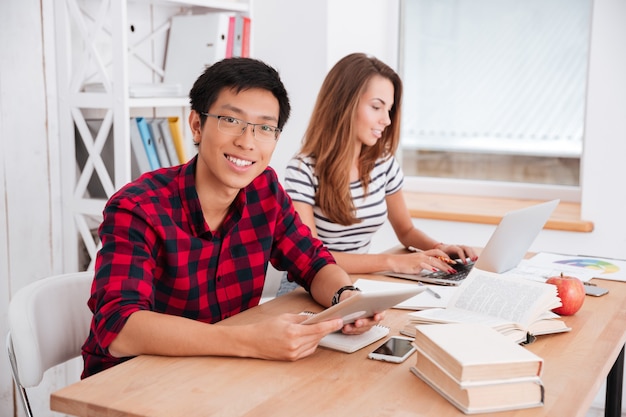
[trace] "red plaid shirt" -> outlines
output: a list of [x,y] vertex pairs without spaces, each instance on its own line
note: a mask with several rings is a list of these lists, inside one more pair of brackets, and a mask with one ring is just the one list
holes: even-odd
[[84,378],[124,361],[108,355],[108,347],[121,330],[130,315],[139,310],[149,310],[214,323],[257,305],[262,293],[268,261],[279,270],[286,270],[308,290],[317,271],[334,260],[319,240],[312,238],[310,231],[299,219],[288,196],[279,183],[275,172],[270,167],[238,194],[221,226],[216,230],[210,230],[204,219],[195,186],[196,157],[186,164],[150,172],[124,187],[111,198],[104,209],[104,218],[99,230],[102,246],[97,256],[95,277],[88,306],[94,313],[89,336],[83,346]]

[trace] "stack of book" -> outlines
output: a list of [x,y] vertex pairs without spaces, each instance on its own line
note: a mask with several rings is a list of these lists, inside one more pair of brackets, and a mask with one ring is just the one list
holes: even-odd
[[466,414],[493,412],[542,406],[544,399],[544,388],[541,378],[543,367],[542,359],[489,326],[476,323],[455,323],[416,326],[414,345],[417,349],[417,358],[415,366],[411,367],[412,372],[451,403]]

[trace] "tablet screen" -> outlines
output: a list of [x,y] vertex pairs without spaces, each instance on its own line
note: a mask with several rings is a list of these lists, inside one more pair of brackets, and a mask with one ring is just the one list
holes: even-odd
[[324,310],[312,316],[301,324],[312,324],[332,319],[341,318],[344,320],[344,324],[352,323],[360,318],[373,316],[376,313],[381,312],[398,304],[426,290],[426,286],[420,286],[416,284],[413,288],[406,288],[382,291],[362,292],[356,294],[339,303]]

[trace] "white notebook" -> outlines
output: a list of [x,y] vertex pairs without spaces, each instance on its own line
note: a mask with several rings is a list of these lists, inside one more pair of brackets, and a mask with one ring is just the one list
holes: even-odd
[[[359,335],[348,335],[344,334],[340,331],[328,334],[320,341],[319,346],[347,353],[352,353],[365,347],[383,338],[389,334],[390,330],[389,328],[381,325],[376,325],[366,332]],[[308,312],[303,312],[304,315],[314,315],[314,313]]]

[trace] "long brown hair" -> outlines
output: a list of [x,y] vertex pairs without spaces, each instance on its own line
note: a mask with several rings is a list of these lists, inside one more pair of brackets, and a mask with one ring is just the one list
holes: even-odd
[[374,146],[363,146],[358,158],[359,180],[367,193],[367,186],[370,181],[370,174],[375,165],[376,160],[385,155],[394,155],[399,144],[400,119],[402,96],[402,81],[396,72],[377,58],[361,53],[353,53],[342,58],[328,73],[319,92],[305,135],[300,153],[304,155],[310,155],[316,159],[315,172],[319,179],[319,187],[316,194],[316,203],[330,220],[340,225],[349,225],[357,222],[355,208],[351,198],[349,177],[351,164],[355,157],[356,129],[354,125],[360,98],[366,90],[369,79],[377,75],[390,80],[394,87],[394,103],[390,113],[391,124],[383,131],[383,135]]

